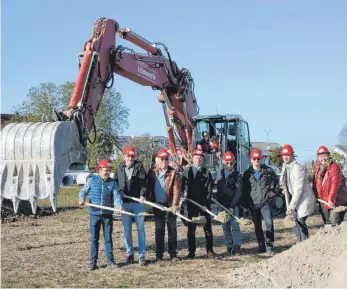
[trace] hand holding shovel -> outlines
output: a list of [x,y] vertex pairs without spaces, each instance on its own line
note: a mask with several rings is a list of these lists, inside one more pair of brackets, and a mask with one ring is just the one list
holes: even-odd
[[[196,223],[201,224],[206,222],[206,220],[192,220],[177,212],[174,212],[173,206],[172,209],[166,207],[159,204],[144,200],[143,203],[149,205],[158,209],[162,211],[170,212],[178,216],[182,219],[186,220],[188,222]],[[124,196],[124,197],[130,199],[140,202],[140,199],[133,197],[125,195]]]

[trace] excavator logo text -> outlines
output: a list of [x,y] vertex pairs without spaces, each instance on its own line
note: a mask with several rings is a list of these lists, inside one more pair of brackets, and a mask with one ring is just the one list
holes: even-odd
[[144,76],[154,81],[156,80],[156,76],[154,72],[149,72],[145,70],[142,66],[138,66],[138,73],[139,73]]

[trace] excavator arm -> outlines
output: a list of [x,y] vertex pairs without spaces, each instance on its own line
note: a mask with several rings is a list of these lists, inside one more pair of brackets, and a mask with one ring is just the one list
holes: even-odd
[[[191,118],[198,114],[198,108],[194,92],[194,85],[192,77],[187,69],[179,69],[171,57],[166,46],[160,43],[152,43],[127,28],[120,29],[118,23],[111,19],[101,18],[95,22],[93,32],[90,38],[84,45],[83,59],[80,66],[80,71],[66,117],[70,119],[77,112],[82,114],[80,117],[85,119],[84,127],[80,127],[83,133],[81,139],[84,144],[93,125],[94,119],[102,99],[105,89],[113,85],[115,73],[144,86],[149,86],[160,92],[158,100],[162,103],[166,122],[168,136],[171,150],[176,153],[176,147],[174,137],[174,128],[182,145],[187,147],[190,152],[192,148],[192,137]],[[122,38],[144,49],[147,53],[140,54],[129,48],[122,46],[115,46],[115,39],[117,34]],[[162,45],[166,51],[169,58],[164,56],[158,46]]]
[[[0,171],[1,201],[4,197],[13,201],[14,211],[17,212],[20,200],[30,200],[34,215],[36,211],[38,199],[50,198],[53,210],[56,211],[57,197],[63,176],[72,162],[87,163],[86,148],[90,133],[95,129],[95,118],[102,100],[105,90],[112,87],[115,73],[144,86],[149,86],[154,90],[159,90],[158,100],[162,104],[171,151],[178,161],[175,139],[180,142],[181,149],[184,148],[188,154],[192,152],[192,118],[198,114],[199,110],[194,93],[194,83],[189,71],[184,68],[180,69],[172,59],[165,45],[161,43],[152,43],[127,28],[120,29],[118,23],[113,19],[102,18],[95,21],[91,37],[83,44],[83,52],[78,55],[80,69],[72,96],[67,109],[61,112],[56,112],[58,121],[52,122],[30,123],[12,123],[4,127],[1,133],[1,158]],[[142,48],[147,53],[139,53],[124,46],[116,45],[116,35]],[[166,57],[159,47],[163,47],[168,57]]]

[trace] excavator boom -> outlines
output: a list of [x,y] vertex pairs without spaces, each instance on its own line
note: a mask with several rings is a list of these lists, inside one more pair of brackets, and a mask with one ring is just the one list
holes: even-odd
[[[185,149],[188,155],[192,152],[192,118],[198,114],[199,110],[194,93],[194,82],[189,71],[184,68],[180,69],[172,59],[166,46],[161,43],[153,43],[136,34],[128,28],[120,28],[116,20],[101,18],[95,21],[91,37],[83,44],[83,52],[78,55],[79,63],[79,72],[73,94],[66,110],[56,113],[57,121],[51,122],[29,123],[12,123],[3,128],[1,132],[1,163],[0,168],[1,198],[11,199],[16,213],[20,200],[29,200],[35,214],[38,199],[50,198],[54,212],[56,209],[57,197],[62,179],[69,166],[75,162],[85,164],[87,160],[86,148],[90,133],[95,129],[95,118],[102,100],[105,90],[112,87],[115,73],[139,84],[160,91],[158,100],[162,104],[171,151],[177,159],[175,138],[179,140],[181,148]],[[116,46],[116,34],[122,38],[142,48],[146,53],[139,53],[132,49],[120,45]],[[163,47],[167,55],[166,58],[159,47]]]

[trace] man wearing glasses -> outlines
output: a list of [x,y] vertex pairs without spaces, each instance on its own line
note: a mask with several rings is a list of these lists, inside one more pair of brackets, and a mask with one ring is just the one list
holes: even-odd
[[[98,164],[97,169],[98,175],[93,174],[88,178],[86,183],[80,192],[79,197],[79,204],[83,205],[88,194],[89,195],[90,203],[97,205],[101,205],[109,207],[114,207],[122,211],[122,200],[118,190],[117,182],[110,178],[110,174],[112,167],[111,161],[106,160],[101,160]],[[102,225],[104,234],[105,251],[107,259],[107,268],[118,268],[118,265],[114,261],[112,236],[113,222],[112,214],[114,213],[113,211],[91,207],[89,207],[90,221],[90,232],[91,236],[90,241],[90,263],[88,267],[89,270],[93,270],[97,269],[97,265],[100,231]]]
[[[143,202],[145,200],[146,188],[146,171],[141,161],[135,160],[136,154],[134,147],[126,147],[123,152],[123,163],[119,165],[115,173],[115,179],[118,184],[120,193],[133,197],[139,198],[141,203],[132,200],[127,198],[123,198],[123,208],[124,210],[138,215],[145,210]],[[134,263],[134,250],[132,236],[132,216],[122,214],[121,218],[124,229],[124,234],[127,257],[125,264],[128,265]],[[144,222],[144,216],[136,216],[135,219],[138,235],[139,265],[145,265],[145,254],[146,246]]]
[[[170,154],[164,147],[158,151],[156,158],[156,164],[148,172],[147,195],[150,200],[157,203],[170,208],[173,212],[177,212],[179,208],[181,181],[180,173],[169,165],[169,160]],[[155,232],[156,254],[156,261],[161,261],[163,258],[164,250],[165,228],[165,218],[167,218],[168,240],[168,251],[171,261],[179,261],[177,254],[177,232],[176,215],[172,214],[171,212],[167,213],[156,208],[153,208],[153,212],[155,216]]]
[[[255,229],[255,232],[259,247],[259,253],[263,253],[267,252],[273,255],[274,231],[273,218],[270,203],[275,191],[278,189],[279,181],[277,176],[271,168],[261,163],[262,155],[260,149],[255,149],[250,152],[251,166],[244,172],[243,179],[244,206],[250,209]],[[262,226],[262,215],[264,219],[266,227],[266,240],[265,242]]]

